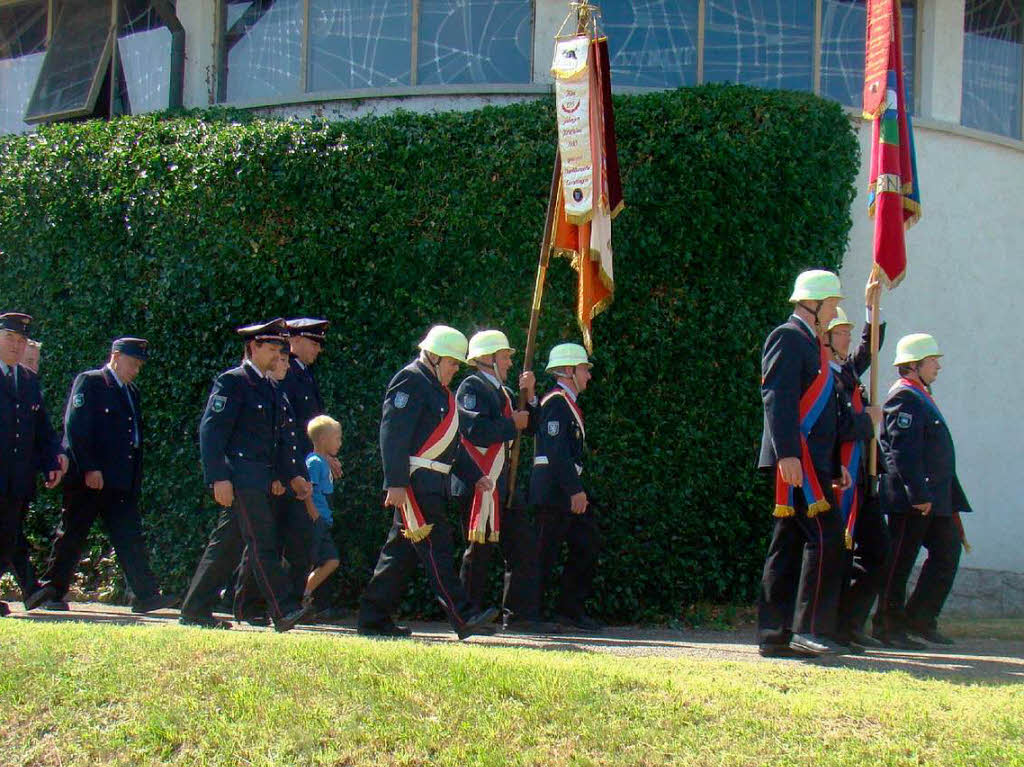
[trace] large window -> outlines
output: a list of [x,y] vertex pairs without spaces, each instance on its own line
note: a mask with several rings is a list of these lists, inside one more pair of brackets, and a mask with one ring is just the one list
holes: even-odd
[[967,0],[965,7],[962,106],[961,122],[966,126],[1020,139],[1022,135],[1022,79],[1024,72],[1022,13],[1022,0]]
[[122,91],[122,111],[133,114],[139,114],[167,109],[169,105],[169,95],[171,76],[171,34],[161,16],[144,0],[122,0],[118,40],[118,50]]
[[698,80],[698,62],[699,0],[633,0],[633,2],[607,2],[602,10],[605,31],[609,40],[610,63],[613,81],[618,85],[649,87],[675,87],[695,84]]
[[[866,0],[823,0],[821,46],[821,95],[850,106],[861,106],[864,81],[865,38],[866,26]],[[904,0],[902,8],[904,76],[908,111],[914,111],[914,88],[916,65],[916,30],[917,14],[915,2]]]
[[337,91],[422,84],[530,83],[533,30],[533,0],[254,0],[227,0],[224,14],[223,59],[226,72],[220,98],[234,103],[283,100],[310,92]]
[[0,7],[0,133],[24,132],[32,127],[23,120],[25,110],[41,67],[46,47],[47,13],[45,0],[36,0]]

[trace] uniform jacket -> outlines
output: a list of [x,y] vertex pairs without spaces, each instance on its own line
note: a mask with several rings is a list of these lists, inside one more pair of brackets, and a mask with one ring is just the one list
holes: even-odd
[[[833,362],[835,377],[835,388],[840,408],[845,412],[840,421],[841,430],[839,435],[840,441],[867,441],[873,439],[874,429],[869,416],[865,413],[854,414],[852,403],[853,391],[860,389],[862,402],[865,407],[870,404],[870,397],[859,379],[870,366],[871,357],[870,348],[870,325],[866,324],[863,330],[861,341],[854,353],[848,356],[843,363]],[[867,475],[867,450],[861,453],[861,467],[860,478],[865,479]],[[884,338],[885,324],[881,322],[879,330],[879,345],[880,349]]]
[[[766,339],[762,359],[762,381],[761,390],[764,409],[764,424],[758,468],[774,470],[780,458],[801,457],[799,417],[799,399],[812,384],[819,373],[821,362],[819,347],[817,341],[797,317],[791,316],[787,322],[774,329]],[[813,464],[823,478],[829,479],[841,476],[837,436],[839,428],[840,411],[838,398],[833,397],[833,406],[824,408],[807,439],[808,447]]]
[[537,424],[534,466],[530,478],[529,502],[535,505],[569,509],[571,496],[584,490],[582,478],[585,437],[568,402],[561,396],[546,397],[542,399]]
[[881,484],[882,510],[887,513],[909,513],[914,505],[932,502],[931,513],[936,516],[949,516],[956,512],[968,512],[972,510],[956,476],[954,446],[948,427],[916,393],[901,388],[893,390],[884,406],[881,442],[887,473]]
[[[448,413],[449,405],[449,392],[424,363],[415,360],[398,372],[388,385],[383,405],[380,427],[380,444],[384,473],[384,487],[411,487],[418,497],[426,494],[450,496],[450,476],[421,467],[410,477],[409,457],[415,455]],[[481,476],[480,470],[467,453],[456,436],[445,452],[433,460],[453,466],[451,471],[467,484],[474,484]]]
[[268,379],[262,377],[247,363],[224,372],[216,379],[199,427],[200,449],[205,481],[209,485],[221,480],[229,480],[238,488],[268,490],[274,478],[286,483],[296,476],[307,477],[304,460],[299,460],[294,435],[294,428],[288,429],[289,412],[282,391]]
[[0,496],[27,499],[35,496],[36,474],[58,469],[59,440],[50,422],[43,402],[38,377],[27,368],[17,365],[17,394],[5,376],[0,375]]
[[[63,444],[69,458],[69,469],[66,481],[69,487],[83,487],[85,472],[102,471],[104,488],[137,494],[141,487],[144,431],[140,391],[134,383],[122,387],[108,368],[104,368],[82,372],[74,380],[65,411],[65,433]],[[134,431],[138,429],[138,447],[134,443]]]
[[323,401],[313,371],[309,366],[303,367],[293,354],[290,359],[288,372],[280,384],[290,403],[297,422],[296,438],[299,452],[303,458],[313,451],[313,447],[306,431],[307,424],[315,417],[325,412]]
[[[510,443],[515,439],[517,432],[513,418],[504,415],[506,398],[514,411],[515,403],[511,390],[504,386],[498,388],[480,372],[476,371],[467,376],[459,385],[456,396],[460,419],[460,434],[473,445],[486,448],[500,442]],[[507,498],[510,465],[509,460],[510,449],[506,446],[505,465],[498,482],[499,498]],[[452,495],[460,496],[470,494],[471,489],[457,477],[452,478]],[[530,424],[524,433],[533,435],[540,408],[529,404]]]

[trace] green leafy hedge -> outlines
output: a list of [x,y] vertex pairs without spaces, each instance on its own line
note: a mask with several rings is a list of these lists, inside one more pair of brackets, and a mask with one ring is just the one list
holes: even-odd
[[[50,409],[58,420],[74,373],[103,363],[111,337],[130,333],[150,338],[154,354],[140,378],[148,425],[144,509],[157,571],[169,588],[185,587],[216,514],[198,469],[197,424],[214,376],[241,356],[233,327],[272,316],[322,315],[334,322],[318,374],[331,413],[343,423],[345,477],[336,491],[336,535],[346,557],[337,599],[352,605],[370,570],[389,521],[380,507],[377,429],[382,389],[429,325],[443,320],[465,330],[501,326],[522,349],[555,139],[552,102],[541,102],[432,116],[404,113],[340,123],[269,121],[231,113],[149,116],[44,128],[37,134],[0,139],[0,243],[4,309],[30,311],[43,347],[43,378]],[[851,125],[840,107],[806,94],[714,85],[659,94],[615,98],[626,206],[615,227],[616,299],[596,321],[596,380],[583,399],[592,453],[587,475],[600,505],[604,538],[595,612],[613,621],[675,617],[695,600],[744,600],[753,596],[770,521],[768,490],[753,468],[760,430],[759,349],[766,332],[786,315],[786,293],[796,271],[811,266],[838,267],[846,244],[858,157]],[[572,314],[575,279],[561,258],[551,268],[539,342],[542,355],[557,341],[578,338]],[[41,556],[60,501],[56,493],[43,493],[29,524]],[[420,582],[405,603],[408,610],[433,610]]]

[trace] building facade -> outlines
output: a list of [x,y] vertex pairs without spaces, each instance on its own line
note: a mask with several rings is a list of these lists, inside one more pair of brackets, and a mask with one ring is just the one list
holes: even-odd
[[[474,108],[530,99],[549,93],[552,41],[566,15],[564,0],[169,0],[0,0],[0,134],[29,130],[38,122],[65,117],[146,112],[176,106],[234,105],[277,116],[342,118],[402,108],[418,111]],[[932,331],[947,354],[935,393],[957,438],[961,479],[978,512],[965,522],[974,552],[964,558],[957,592],[988,613],[1024,613],[1024,558],[1016,544],[1024,532],[1024,505],[1013,489],[1013,460],[1024,451],[1024,424],[1008,391],[1024,374],[1012,328],[1022,302],[1024,226],[1024,0],[902,0],[908,97],[913,117],[925,215],[907,237],[909,266],[906,282],[883,298],[890,342],[881,359],[888,361],[895,339],[906,332]],[[616,92],[630,92],[723,81],[814,92],[848,106],[867,159],[871,129],[857,117],[862,82],[865,0],[603,0],[602,9]],[[852,309],[871,265],[872,223],[866,218],[865,167],[843,274]],[[885,364],[880,381],[888,387],[895,373]]]

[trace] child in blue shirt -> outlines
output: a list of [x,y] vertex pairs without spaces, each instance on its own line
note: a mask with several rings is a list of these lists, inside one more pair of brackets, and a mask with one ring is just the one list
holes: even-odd
[[341,446],[342,436],[340,423],[326,415],[321,415],[312,419],[307,426],[307,433],[315,449],[305,458],[313,493],[306,500],[307,511],[313,521],[314,531],[312,546],[312,560],[315,568],[308,577],[302,604],[311,604],[313,593],[339,565],[339,553],[331,535],[332,515],[328,497],[333,491],[333,483],[328,458],[336,456]]

